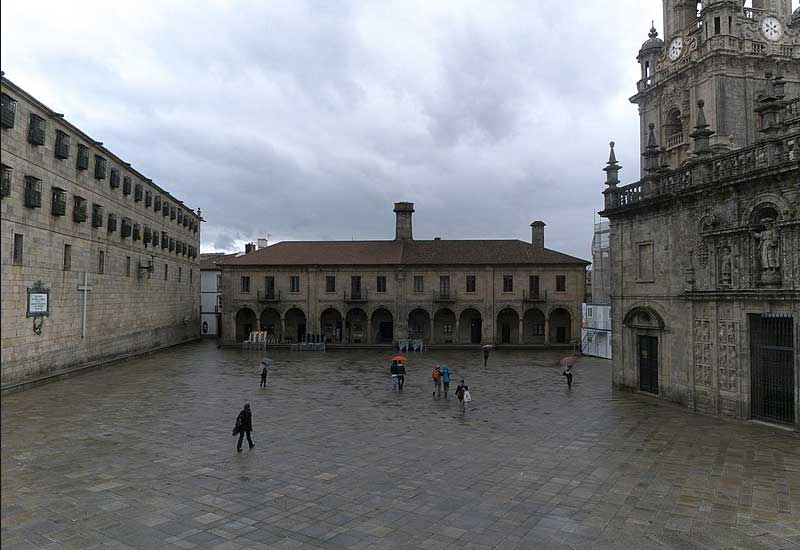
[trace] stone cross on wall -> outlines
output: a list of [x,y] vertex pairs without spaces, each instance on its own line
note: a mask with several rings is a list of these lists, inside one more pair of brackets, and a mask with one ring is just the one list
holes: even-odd
[[88,292],[93,290],[89,283],[88,272],[84,272],[83,277],[83,284],[78,286],[77,290],[83,294],[82,309],[81,338],[86,338],[86,326],[87,310]]

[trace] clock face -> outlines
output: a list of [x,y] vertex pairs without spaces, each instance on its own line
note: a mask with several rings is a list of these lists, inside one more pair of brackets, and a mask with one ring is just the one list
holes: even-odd
[[676,37],[671,44],[668,52],[669,58],[673,61],[677,60],[681,56],[684,45],[683,38],[681,37]]
[[782,27],[780,21],[776,18],[772,16],[769,16],[762,19],[761,24],[761,30],[765,37],[766,38],[771,41],[776,41],[780,39],[782,35]]

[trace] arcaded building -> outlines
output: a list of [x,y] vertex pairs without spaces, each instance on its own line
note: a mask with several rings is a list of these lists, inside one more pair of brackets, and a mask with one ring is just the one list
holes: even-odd
[[328,342],[355,345],[391,344],[401,340],[421,340],[424,344],[461,345],[495,343],[499,345],[572,345],[580,335],[580,309],[585,287],[585,269],[589,262],[545,248],[544,222],[533,222],[531,243],[518,240],[415,240],[412,229],[413,203],[395,203],[396,229],[395,240],[283,242],[263,248],[248,247],[247,253],[217,262],[222,270],[223,336],[226,342],[243,341],[253,331],[265,331],[271,341],[287,343],[320,338]]
[[199,278],[198,265],[200,216],[179,200],[33,96],[4,77],[2,81],[2,161],[1,216],[2,295],[1,310],[2,383],[4,388],[82,367],[140,353],[196,338],[199,332]]
[[621,186],[613,145],[607,167],[604,216],[610,220],[610,256],[614,386],[675,401],[697,411],[800,427],[800,149],[800,9],[792,13],[790,0],[754,1],[751,8],[739,2],[705,0],[698,15],[695,2],[664,0],[666,44],[653,29],[639,54],[643,74],[632,101],[638,105],[642,124],[642,174],[639,182]]

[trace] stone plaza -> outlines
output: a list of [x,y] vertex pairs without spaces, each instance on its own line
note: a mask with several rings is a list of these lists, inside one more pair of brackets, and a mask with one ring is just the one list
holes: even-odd
[[[7,396],[2,401],[2,549],[132,549],[211,548],[221,550],[282,548],[547,549],[667,549],[800,548],[800,439],[796,433],[740,421],[694,414],[679,406],[609,388],[610,362],[580,358],[572,389],[566,388],[555,351],[495,351],[484,369],[479,351],[436,351],[410,355],[405,392],[393,392],[388,383],[388,352],[344,351],[322,353],[270,352],[275,361],[266,390],[258,389],[258,365],[265,352],[216,347],[212,342],[194,342]],[[469,384],[474,401],[463,417],[455,400],[431,397],[430,370],[436,363],[446,363]],[[237,455],[231,429],[244,401],[252,404],[255,448]]]

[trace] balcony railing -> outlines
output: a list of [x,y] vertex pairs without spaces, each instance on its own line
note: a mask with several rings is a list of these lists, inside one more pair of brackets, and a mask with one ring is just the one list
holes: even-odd
[[682,132],[671,135],[667,139],[667,150],[672,149],[681,146],[685,144],[685,138],[683,132]]
[[349,293],[345,291],[343,294],[343,298],[345,302],[364,302],[368,301],[367,294],[367,290],[361,290],[356,292],[351,292]]
[[257,291],[257,298],[259,302],[277,302],[281,300],[281,295],[280,291],[271,290],[273,291]]
[[537,292],[532,292],[525,290],[523,292],[523,302],[547,302],[547,290],[540,290]]
[[434,290],[433,293],[433,302],[456,302],[456,295],[454,291],[450,290]]

